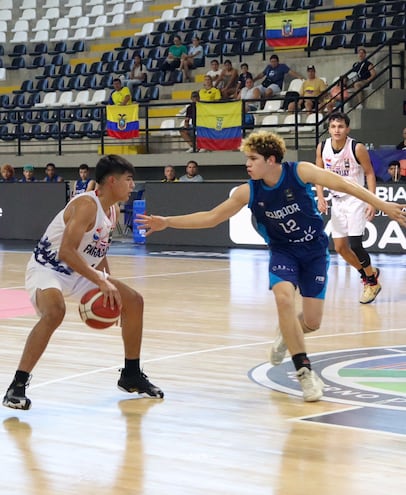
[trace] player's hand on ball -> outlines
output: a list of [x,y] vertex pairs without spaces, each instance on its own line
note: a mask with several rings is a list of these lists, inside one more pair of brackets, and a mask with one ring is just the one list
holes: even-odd
[[122,302],[120,294],[116,286],[106,279],[100,280],[99,287],[100,291],[102,292],[104,297],[103,301],[105,307],[109,306],[112,310],[116,306],[121,310],[122,306]]

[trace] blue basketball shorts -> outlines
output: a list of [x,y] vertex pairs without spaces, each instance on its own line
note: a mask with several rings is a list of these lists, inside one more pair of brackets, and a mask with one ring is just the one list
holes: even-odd
[[300,294],[304,297],[308,297],[320,299],[324,299],[327,287],[328,278],[327,274],[329,265],[330,256],[328,250],[328,240],[325,238],[306,243],[295,243],[291,245],[272,247],[271,251],[269,267],[270,288],[280,282],[284,281],[291,282],[294,286],[299,288]]

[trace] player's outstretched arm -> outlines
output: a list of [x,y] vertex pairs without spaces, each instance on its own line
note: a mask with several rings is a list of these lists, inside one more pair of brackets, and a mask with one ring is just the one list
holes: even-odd
[[185,215],[173,216],[167,216],[147,215],[137,214],[135,221],[139,228],[146,229],[146,236],[156,231],[161,231],[169,227],[179,229],[191,229],[212,228],[225,221],[238,212],[244,206],[248,204],[250,192],[248,184],[243,184],[237,188],[231,197],[211,210],[198,212]]
[[351,181],[349,181],[334,173],[320,168],[309,162],[300,162],[298,169],[299,177],[305,182],[313,183],[352,195],[371,205],[377,210],[381,210],[387,214],[391,219],[395,220],[401,225],[406,227],[406,204],[391,203],[382,200],[365,188]]

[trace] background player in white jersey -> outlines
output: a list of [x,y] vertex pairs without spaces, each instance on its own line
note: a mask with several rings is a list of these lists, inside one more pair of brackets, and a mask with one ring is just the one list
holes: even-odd
[[[370,200],[375,207],[380,208],[402,225],[406,225],[406,212],[402,211],[402,205],[382,201],[364,188],[325,171],[308,162],[282,162],[286,149],[283,139],[271,132],[253,132],[244,140],[241,149],[245,154],[247,171],[252,180],[247,183],[240,185],[230,197],[211,210],[176,216],[136,215],[141,228],[147,228],[147,234],[170,227],[181,229],[197,229],[214,227],[229,218],[248,205],[257,223],[258,232],[263,236],[270,248],[269,279],[276,303],[281,334],[274,343],[271,353],[271,361],[274,365],[282,363],[287,348],[291,354],[297,377],[302,388],[304,401],[318,401],[323,393],[323,383],[312,368],[306,352],[303,334],[317,330],[321,324],[324,299],[327,286],[327,274],[329,254],[327,250],[328,242],[321,216],[317,210],[311,185],[316,183],[354,195],[366,201]],[[297,286],[302,296],[302,312],[297,315],[295,294]]]
[[24,394],[29,381],[31,372],[45,350],[53,333],[61,324],[65,315],[65,298],[69,297],[77,301],[90,289],[97,287],[103,292],[107,304],[117,304],[121,309],[121,322],[125,361],[118,384],[119,388],[128,392],[146,393],[150,396],[163,397],[162,391],[151,383],[140,369],[139,361],[142,335],[143,309],[143,300],[140,294],[118,280],[111,277],[106,255],[111,241],[118,211],[117,202],[127,201],[134,187],[134,168],[128,161],[116,155],[109,155],[100,159],[95,170],[95,176],[98,187],[97,191],[86,192],[74,197],[63,210],[59,212],[51,222],[35,248],[26,270],[26,288],[29,292],[40,319],[29,334],[14,378],[3,399],[3,405],[16,409],[29,409],[32,401]]
[[[362,241],[366,223],[374,218],[376,210],[373,206],[362,201],[348,194],[337,191],[331,190],[332,199],[331,212],[331,227],[335,250],[339,254],[360,273],[364,288],[359,302],[363,304],[372,303],[381,290],[381,286],[378,281],[379,269],[372,267],[370,256],[363,246]],[[350,119],[345,113],[335,112],[329,116],[329,129],[330,138],[318,144],[316,154],[316,165],[336,173],[346,179],[362,186],[366,185],[369,191],[375,194],[376,182],[376,177],[367,151],[364,145],[349,137],[350,127]],[[327,212],[327,202],[323,194],[323,186],[316,185],[319,211],[323,213]]]

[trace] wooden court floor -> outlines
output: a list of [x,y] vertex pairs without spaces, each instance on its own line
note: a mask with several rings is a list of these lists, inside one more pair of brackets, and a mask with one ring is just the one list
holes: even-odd
[[[141,291],[145,299],[145,324],[142,359],[146,374],[166,392],[163,400],[140,398],[122,392],[115,387],[123,361],[119,329],[90,330],[81,323],[76,305],[69,302],[67,315],[33,374],[28,394],[34,403],[30,411],[16,411],[0,406],[0,495],[14,493],[29,495],[336,495],[404,495],[406,487],[406,322],[406,257],[391,255],[372,256],[381,271],[382,292],[374,304],[363,306],[357,302],[361,288],[357,274],[333,254],[323,323],[320,331],[307,338],[308,351],[326,382],[332,385],[324,401],[304,404],[297,391],[289,361],[272,370],[267,355],[277,322],[273,294],[268,289],[266,250],[233,250],[219,254],[156,250],[117,244],[109,261],[115,276]],[[28,252],[3,249],[0,253],[0,326],[1,344],[0,388],[2,396],[12,377],[27,334],[36,320],[22,290]]]

